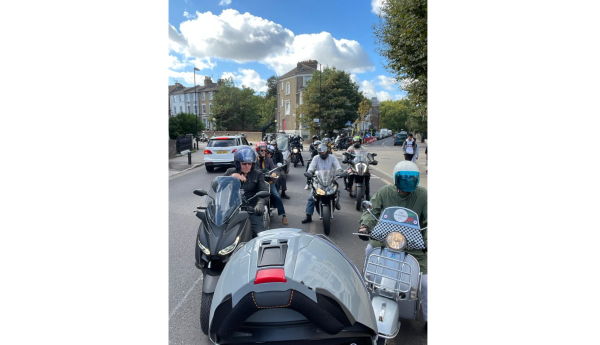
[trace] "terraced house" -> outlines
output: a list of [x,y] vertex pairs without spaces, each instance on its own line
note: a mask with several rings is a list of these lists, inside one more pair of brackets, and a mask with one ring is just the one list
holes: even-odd
[[302,115],[297,112],[299,105],[303,104],[303,92],[307,82],[311,80],[313,72],[318,71],[318,60],[308,60],[306,61],[298,62],[297,67],[278,78],[278,131],[282,131],[286,133],[301,134],[306,140],[310,133],[307,129],[302,128],[299,119]]
[[214,95],[218,90],[222,83],[222,79],[219,79],[217,83],[213,82],[211,77],[206,76],[204,80],[204,86],[175,88],[169,93],[171,113],[172,117],[180,113],[190,113],[199,116],[206,129],[213,129],[214,125],[209,121],[209,117],[212,113],[212,103]]

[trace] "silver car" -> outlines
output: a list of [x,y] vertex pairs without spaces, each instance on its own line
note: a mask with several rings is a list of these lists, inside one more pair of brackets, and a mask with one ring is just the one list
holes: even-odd
[[215,167],[229,167],[234,166],[234,154],[241,146],[251,146],[251,143],[248,143],[245,137],[240,135],[236,135],[234,136],[226,136],[212,137],[209,141],[204,151],[204,157],[205,167],[208,172],[213,172]]

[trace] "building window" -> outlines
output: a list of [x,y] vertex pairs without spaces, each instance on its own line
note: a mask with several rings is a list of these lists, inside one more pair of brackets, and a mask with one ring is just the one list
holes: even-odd
[[205,100],[206,93],[204,91],[202,94],[202,101],[206,101]]
[[284,90],[284,84],[285,83],[281,82],[281,90]]
[[285,100],[281,99],[281,107],[285,106],[284,105],[284,101]]
[[290,102],[288,99],[285,103],[285,115],[290,115]]
[[190,94],[187,94],[187,101],[190,101]]
[[212,103],[210,103],[209,106],[209,113],[212,114]]
[[213,93],[211,92],[209,92],[209,100],[213,100]]
[[178,112],[182,113],[183,111],[183,110],[182,106],[179,107],[180,111]]
[[183,101],[183,95],[181,94],[179,98],[180,101]]
[[291,83],[287,82],[286,87],[286,95],[289,95],[290,93],[290,84]]
[[206,104],[202,104],[202,114],[206,114]]
[[307,86],[307,82],[311,80],[312,76],[304,76],[303,79],[303,86],[305,87]]

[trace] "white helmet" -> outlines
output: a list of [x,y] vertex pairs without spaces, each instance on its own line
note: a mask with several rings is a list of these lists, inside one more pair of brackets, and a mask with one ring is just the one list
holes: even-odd
[[419,170],[416,164],[411,161],[402,161],[397,163],[393,171],[394,182],[397,189],[403,192],[412,192],[416,189],[419,184],[420,179],[420,175]]

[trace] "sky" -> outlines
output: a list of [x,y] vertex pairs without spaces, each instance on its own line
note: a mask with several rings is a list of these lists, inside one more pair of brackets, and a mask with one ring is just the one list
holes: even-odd
[[381,0],[305,0],[299,1],[251,0],[169,0],[169,85],[173,85],[176,81],[187,86],[194,86],[194,66],[200,70],[196,72],[196,83],[203,86],[204,76],[211,76],[214,83],[220,78],[232,78],[236,86],[246,85],[258,92],[266,92],[266,80],[273,75],[280,76],[295,68],[298,62],[311,59],[316,60],[324,66],[335,67],[350,73],[353,80],[368,98],[377,97],[379,101],[403,99],[407,92],[400,90],[384,67],[386,60],[377,54],[372,26],[379,21],[378,14]]

